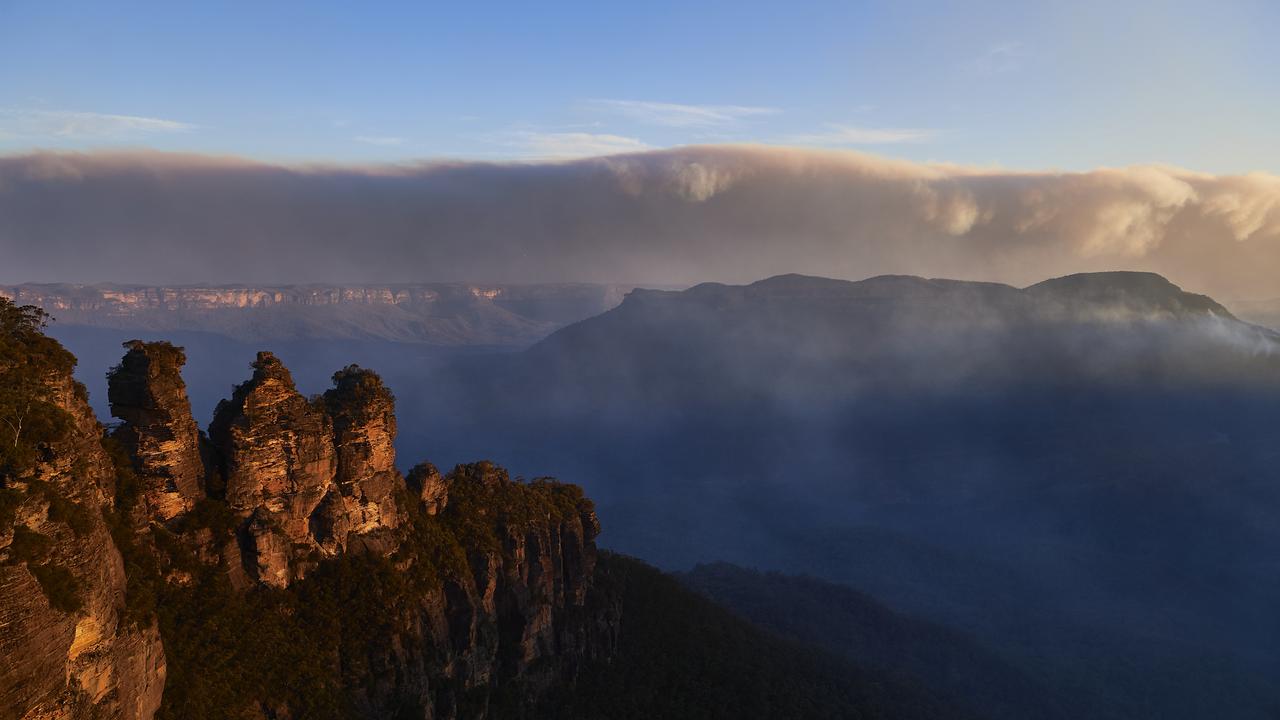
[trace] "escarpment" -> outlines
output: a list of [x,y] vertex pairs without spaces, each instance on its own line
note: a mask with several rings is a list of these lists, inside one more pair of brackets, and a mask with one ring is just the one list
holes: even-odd
[[[109,373],[109,400],[119,423],[104,435],[71,371],[75,360],[39,332],[41,316],[26,318],[11,303],[4,307],[23,332],[0,337],[0,374],[24,377],[20,390],[47,415],[17,438],[21,451],[0,458],[0,718],[278,718],[477,718],[527,715],[550,695],[571,686],[583,666],[610,657],[616,640],[618,608],[592,586],[599,521],[580,489],[548,480],[517,481],[489,462],[460,466],[445,474],[421,462],[407,480],[395,466],[395,398],[374,372],[353,365],[336,372],[332,389],[311,399],[300,394],[279,358],[260,352],[250,378],[219,406],[205,438],[192,416],[181,374],[183,350],[165,343],[130,342],[121,364]],[[18,334],[56,359],[46,367],[24,368]],[[6,394],[0,400],[7,422],[18,403]]]
[[0,718],[151,718],[159,707],[166,676],[166,657],[154,615],[134,616],[128,607],[126,566],[112,538],[111,507],[119,489],[111,461],[100,443],[100,430],[82,387],[71,378],[75,358],[39,332],[45,318],[37,309],[0,302],[0,493]]

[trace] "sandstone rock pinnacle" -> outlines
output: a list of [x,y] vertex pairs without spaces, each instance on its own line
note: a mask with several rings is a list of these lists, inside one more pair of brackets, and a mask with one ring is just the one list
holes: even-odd
[[192,416],[186,389],[180,371],[186,360],[183,349],[164,342],[146,343],[134,340],[124,344],[128,350],[121,362],[108,375],[108,395],[112,414],[123,422],[113,433],[134,460],[148,517],[162,521],[167,521],[191,509],[197,499],[204,495],[205,469],[200,452],[199,430]]

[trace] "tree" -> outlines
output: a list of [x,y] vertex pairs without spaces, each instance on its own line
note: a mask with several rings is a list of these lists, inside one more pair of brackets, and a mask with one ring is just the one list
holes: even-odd
[[69,375],[75,364],[75,358],[57,342],[43,333],[51,317],[43,310],[31,305],[18,306],[9,299],[0,297],[0,472],[7,474],[19,472],[29,467],[34,460],[38,446],[57,437],[70,423],[69,415],[53,401],[54,383],[61,377]]

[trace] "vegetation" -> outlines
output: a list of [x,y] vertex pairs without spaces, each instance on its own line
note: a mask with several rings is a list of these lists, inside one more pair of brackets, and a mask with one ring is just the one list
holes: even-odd
[[9,547],[9,562],[23,562],[36,579],[46,597],[54,608],[64,612],[74,612],[82,606],[79,583],[70,571],[47,557],[54,544],[53,539],[23,525],[18,525],[13,528],[13,538]]
[[354,707],[343,682],[361,663],[361,643],[383,630],[399,606],[398,577],[388,564],[367,558],[343,558],[324,563],[309,578],[285,590],[258,588],[244,593],[233,590],[225,574],[211,568],[203,571],[191,585],[159,584],[158,612],[169,665],[164,703],[158,718],[224,718],[246,708],[287,706],[293,717],[326,719],[351,717]]
[[16,516],[16,512],[25,494],[19,489],[0,486],[0,528],[7,528],[12,526]]
[[321,398],[321,402],[328,410],[336,415],[341,415],[339,411],[351,408],[363,408],[375,401],[384,400],[394,403],[394,397],[376,372],[352,364],[335,373],[332,377],[334,387],[326,391]]
[[53,539],[30,529],[24,525],[18,525],[13,528],[14,535],[9,548],[10,556],[12,560],[29,564],[34,564],[43,560],[53,545]]
[[580,487],[542,478],[526,483],[512,481],[505,470],[487,461],[458,466],[448,475],[449,499],[447,511],[441,515],[443,522],[464,547],[500,553],[503,549],[502,533],[519,533],[535,524],[559,524],[576,514],[591,511],[593,506]]
[[126,516],[133,510],[141,496],[142,488],[127,450],[121,442],[109,433],[104,433],[101,438],[101,444],[114,469],[116,490],[113,505],[116,511]]
[[790,640],[817,647],[848,660],[879,669],[923,687],[949,702],[969,708],[987,718],[1064,718],[1072,716],[1054,702],[1046,688],[1040,687],[1024,672],[965,633],[895,612],[871,597],[850,588],[809,577],[759,572],[724,563],[698,566],[676,577],[687,587],[729,609],[755,625]]
[[[222,570],[200,564],[180,536],[153,526],[154,553],[145,553],[130,539],[117,539],[130,571],[129,603],[131,610],[151,607],[158,614],[169,667],[161,718],[221,718],[236,709],[265,708],[269,713],[286,706],[293,717],[328,719],[361,715],[362,690],[384,665],[389,648],[400,645],[395,635],[413,624],[406,616],[451,579],[464,579],[468,575],[467,552],[502,552],[501,538],[508,532],[523,532],[534,522],[559,522],[589,505],[578,488],[550,481],[515,482],[490,462],[456,467],[450,475],[450,504],[440,515],[428,515],[414,497],[403,495],[399,501],[409,514],[408,538],[390,559],[356,553],[320,560],[305,578],[282,590],[261,587],[237,593]],[[229,540],[235,519],[220,501],[208,500],[198,504],[175,531],[209,527],[220,541]],[[463,709],[493,701],[485,688],[437,687],[432,691]],[[161,567],[193,574],[193,582],[183,585],[163,582]],[[414,698],[404,698],[403,715],[422,717]],[[134,577],[147,579],[143,588],[134,586]],[[160,558],[160,567],[146,561],[148,555]]]
[[937,704],[926,692],[889,681],[809,647],[794,644],[761,631],[721,607],[682,587],[676,579],[636,560],[603,552],[597,567],[596,592],[615,593],[623,600],[618,653],[611,663],[588,667],[577,688],[555,699],[547,716],[618,720],[665,717],[726,718],[966,718],[957,708]]
[[28,565],[28,569],[36,578],[50,603],[54,608],[66,613],[74,612],[82,608],[82,601],[79,582],[69,570],[52,562],[39,565]]
[[68,498],[48,483],[33,479],[28,479],[26,483],[27,487],[27,493],[42,498],[48,505],[48,520],[65,523],[70,527],[76,537],[83,537],[93,530],[93,518],[90,510],[79,503]]
[[49,321],[49,315],[35,306],[17,306],[8,298],[0,298],[0,478],[22,475],[35,462],[39,445],[54,441],[70,424],[69,416],[52,401],[52,381],[59,376],[68,377],[75,365],[75,358],[56,341],[44,335],[42,331]]
[[[19,507],[31,498],[46,503],[48,521],[67,524],[76,537],[86,536],[94,528],[91,510],[71,499],[46,482],[36,479],[31,472],[43,449],[62,438],[71,427],[71,416],[57,404],[54,394],[58,383],[70,377],[76,361],[72,354],[42,332],[51,318],[35,306],[19,306],[0,296],[0,529],[12,528],[13,538],[8,549],[8,561],[25,563],[53,607],[63,612],[73,612],[83,606],[79,582],[71,571],[50,558],[54,539],[24,525],[14,525]],[[86,470],[82,462],[73,470],[79,474]],[[77,384],[73,390],[83,394],[83,388]]]

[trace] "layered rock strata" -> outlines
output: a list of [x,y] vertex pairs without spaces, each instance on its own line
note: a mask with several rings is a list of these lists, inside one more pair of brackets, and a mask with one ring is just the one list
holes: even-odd
[[151,718],[160,705],[166,677],[166,659],[155,617],[129,618],[124,600],[127,582],[124,564],[101,510],[110,506],[117,487],[112,464],[100,444],[99,426],[82,389],[68,375],[50,378],[48,400],[65,414],[67,423],[53,440],[42,447],[34,467],[22,470],[0,469],[0,492],[5,493],[7,522],[0,523],[0,718],[122,718],[144,720]]
[[147,515],[155,520],[168,521],[190,510],[198,499],[204,496],[205,466],[201,453],[199,429],[192,415],[185,385],[180,373],[186,359],[183,350],[166,343],[145,343],[135,340],[124,344],[128,351],[118,366],[108,374],[108,391],[112,415],[123,421],[114,433],[134,462]]

